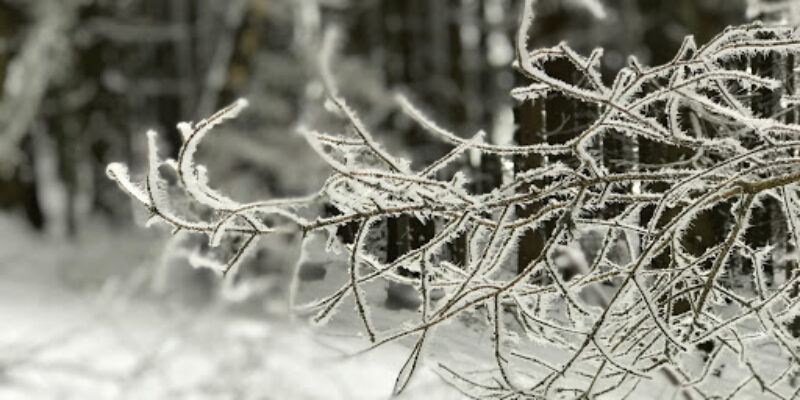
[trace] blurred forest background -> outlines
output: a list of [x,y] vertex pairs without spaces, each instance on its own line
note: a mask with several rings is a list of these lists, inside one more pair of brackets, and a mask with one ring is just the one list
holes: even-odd
[[[161,148],[177,150],[179,137],[174,125],[180,121],[198,121],[239,96],[251,101],[247,113],[209,138],[200,155],[213,170],[211,183],[241,201],[310,193],[324,180],[327,170],[293,129],[300,123],[326,119],[316,64],[323,29],[338,25],[345,43],[334,69],[344,94],[390,150],[405,153],[422,165],[445,151],[398,111],[391,96],[398,90],[410,96],[441,124],[466,136],[484,128],[494,144],[527,143],[549,140],[548,133],[566,134],[585,123],[576,110],[559,110],[573,117],[536,121],[537,104],[517,104],[508,92],[522,81],[510,66],[514,57],[513,40],[523,2],[507,0],[0,0],[0,322],[13,328],[0,331],[0,394],[98,393],[108,398],[142,387],[151,398],[192,392],[216,398],[245,393],[250,398],[258,372],[277,368],[265,360],[252,359],[281,343],[269,329],[239,321],[223,340],[234,350],[203,353],[215,379],[182,381],[170,370],[151,374],[155,360],[166,357],[180,365],[184,357],[199,357],[196,347],[221,335],[213,318],[200,323],[188,315],[238,315],[284,323],[286,283],[296,256],[285,239],[268,240],[239,278],[256,283],[220,298],[217,278],[183,261],[180,251],[196,238],[142,229],[146,216],[104,175],[107,163],[121,160],[140,172],[146,159],[144,132],[152,127],[168,140]],[[539,0],[530,47],[550,46],[564,40],[583,53],[604,46],[604,79],[611,79],[631,53],[650,66],[671,59],[685,35],[694,34],[700,44],[728,26],[771,15],[748,15],[745,0],[621,0],[613,1]],[[520,160],[510,167],[488,157],[470,158],[463,165],[475,178],[473,190],[489,190],[510,170],[535,166],[538,160]],[[389,253],[399,254],[428,229],[415,221],[397,219],[389,229]],[[94,346],[118,353],[130,350],[130,358],[90,370],[96,353],[72,342],[97,337]],[[151,326],[170,326],[163,335],[183,332],[174,344],[155,333],[137,335]],[[291,392],[293,397],[270,394],[276,398],[314,398],[319,392]],[[117,324],[109,333],[87,332]],[[124,331],[135,337],[117,342]],[[265,337],[274,339],[272,347],[262,345]],[[203,313],[179,311],[201,307]],[[198,339],[185,339],[187,329]]]

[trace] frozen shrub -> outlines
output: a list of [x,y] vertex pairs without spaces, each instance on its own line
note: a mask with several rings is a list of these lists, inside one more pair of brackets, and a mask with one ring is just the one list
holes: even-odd
[[[790,122],[797,99],[791,89],[793,57],[800,53],[800,41],[794,29],[756,24],[729,28],[701,47],[689,36],[671,62],[648,68],[632,57],[610,84],[599,75],[601,48],[584,57],[565,44],[529,51],[526,36],[534,17],[528,3],[518,36],[516,68],[532,82],[511,94],[521,101],[541,101],[554,92],[595,111],[592,122],[564,143],[502,146],[487,143],[482,131],[466,139],[439,126],[401,95],[396,100],[403,111],[432,134],[453,145],[452,151],[422,169],[412,170],[410,162],[386,151],[339,93],[329,68],[336,37],[328,34],[322,53],[322,74],[330,110],[350,124],[347,133],[339,135],[302,127],[298,130],[333,172],[319,191],[309,196],[241,204],[209,187],[206,168],[193,158],[204,137],[217,125],[241,112],[248,103],[242,99],[198,124],[179,123],[183,141],[177,161],[159,157],[155,132],[148,133],[150,166],[143,183],[132,182],[124,165],[110,164],[108,174],[150,211],[154,219],[181,230],[205,233],[213,247],[230,237],[238,237],[238,249],[228,263],[205,263],[223,275],[230,274],[262,235],[294,232],[327,231],[328,251],[341,253],[348,261],[349,282],[305,307],[317,311],[313,319],[323,323],[351,296],[372,348],[405,338],[415,339],[410,356],[397,377],[395,394],[406,386],[437,327],[467,313],[481,314],[492,331],[493,370],[475,377],[443,362],[441,375],[473,398],[621,397],[663,373],[688,397],[733,396],[752,389],[783,399],[798,395],[793,378],[800,368],[798,340],[788,328],[797,314],[800,273],[791,261],[798,244],[800,126]],[[422,297],[417,324],[380,332],[374,326],[362,286],[378,278],[413,285]],[[466,189],[471,176],[450,165],[470,151],[492,154],[511,162],[514,156],[541,156],[544,166],[516,173],[509,182],[479,195]],[[437,232],[424,244],[387,264],[379,253],[381,221],[401,215],[435,222]],[[677,161],[628,157],[625,170],[609,169],[602,145],[609,138],[652,143],[685,156]],[[523,234],[536,229],[547,233],[539,255],[513,273],[503,266],[513,263]],[[194,206],[178,206],[161,175],[164,168],[171,169]],[[723,233],[706,246],[691,245],[698,224],[715,224]],[[579,78],[569,81],[550,75],[544,64],[558,60],[572,64]],[[775,234],[766,241],[749,234],[756,226],[755,215],[772,215]],[[345,225],[357,226],[353,241],[342,241],[336,230]],[[320,204],[333,205],[341,214],[323,217]],[[722,367],[734,384],[714,384]],[[454,257],[451,247],[462,242],[464,257]],[[537,210],[524,217],[517,214],[520,205]],[[199,206],[209,211],[201,219],[190,212]],[[771,107],[757,105],[758,99],[773,99]],[[588,241],[595,244],[591,252],[582,252]],[[777,355],[764,357],[765,345]],[[785,279],[775,279],[776,271],[784,271]],[[774,62],[774,69],[756,67]]]

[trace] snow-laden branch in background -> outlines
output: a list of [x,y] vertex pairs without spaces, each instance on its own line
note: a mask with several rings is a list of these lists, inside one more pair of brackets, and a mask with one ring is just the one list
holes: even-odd
[[568,3],[577,8],[581,8],[587,11],[595,18],[601,20],[607,18],[607,13],[604,6],[600,0],[568,0]]
[[75,25],[76,14],[79,5],[72,1],[41,1],[29,6],[34,21],[21,44],[21,50],[10,62],[3,83],[3,93],[0,105],[0,173],[8,172],[9,168],[16,166],[20,143],[30,131],[46,92],[58,77],[68,60],[70,49],[67,32]]
[[747,0],[746,17],[750,20],[760,19],[772,23],[797,26],[800,22],[800,2],[789,0]]
[[[474,398],[620,397],[649,382],[657,371],[669,366],[676,388],[688,397],[733,396],[748,386],[784,399],[797,393],[792,377],[800,372],[798,340],[785,329],[797,312],[800,271],[782,256],[798,248],[800,126],[782,117],[782,109],[763,110],[751,105],[757,93],[778,98],[785,92],[785,76],[762,76],[747,61],[764,55],[780,60],[800,54],[800,41],[795,30],[754,25],[729,28],[700,48],[688,37],[673,60],[650,68],[632,58],[609,85],[599,77],[600,49],[584,57],[564,44],[538,50],[527,49],[527,34],[533,15],[528,8],[517,41],[517,67],[532,83],[513,92],[523,101],[545,101],[554,92],[593,111],[593,120],[564,143],[508,146],[486,143],[481,132],[467,139],[438,125],[404,97],[398,97],[399,108],[434,136],[453,146],[453,150],[427,167],[413,171],[410,162],[385,150],[337,89],[331,68],[333,38],[325,41],[322,71],[331,107],[350,129],[341,135],[303,127],[299,131],[333,172],[318,192],[304,198],[238,203],[210,187],[205,168],[193,157],[197,147],[214,126],[238,114],[246,103],[240,100],[199,124],[179,124],[183,139],[179,160],[161,160],[150,133],[150,170],[143,184],[132,182],[124,165],[109,165],[108,175],[157,219],[177,229],[205,233],[213,246],[226,237],[243,238],[229,263],[213,267],[223,273],[234,270],[262,234],[325,231],[331,244],[348,262],[349,279],[339,289],[298,308],[314,311],[313,321],[325,322],[352,296],[372,348],[409,337],[417,341],[396,382],[395,392],[403,390],[436,334],[435,328],[470,313],[483,315],[493,340],[488,344],[494,369],[482,375],[468,374],[451,365],[442,365],[442,375]],[[383,330],[372,323],[371,313],[378,312],[361,291],[365,284],[381,279],[413,284],[422,299],[417,323]],[[546,165],[517,173],[512,182],[478,194],[469,190],[470,176],[452,166],[468,151],[495,154],[509,162],[518,156],[541,156]],[[380,222],[403,215],[435,222],[436,232],[422,245],[387,263],[380,249]],[[685,162],[666,161],[666,157],[624,160],[611,169],[601,147],[606,140],[619,139],[658,143],[667,152],[687,154]],[[778,212],[777,220],[788,221],[779,242],[766,246],[748,238],[757,213]],[[526,265],[513,266],[524,233],[540,231],[545,239],[537,256]],[[691,248],[697,225],[709,224],[708,215],[725,231],[712,245]],[[162,175],[169,169],[188,197],[209,212],[196,213],[175,199]],[[573,67],[577,79],[567,80],[551,75],[544,66],[563,59]],[[721,385],[710,372],[738,362],[745,367],[729,372],[739,385]],[[355,243],[343,242],[335,232],[348,223],[359,227]],[[785,269],[785,279],[765,281],[764,270]],[[733,270],[753,271],[753,278],[739,283]],[[778,352],[781,364],[764,358],[762,347]],[[318,211],[325,202],[341,213],[328,217]],[[581,266],[572,277],[563,272],[571,263]],[[696,347],[701,344],[714,350],[699,358]],[[582,245],[589,240],[599,244],[591,254]],[[464,257],[453,255],[452,246],[464,246]],[[524,215],[516,213],[521,206],[533,211]]]

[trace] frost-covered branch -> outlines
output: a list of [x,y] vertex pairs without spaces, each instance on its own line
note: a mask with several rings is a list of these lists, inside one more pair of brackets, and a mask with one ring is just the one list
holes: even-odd
[[[601,49],[583,57],[563,43],[549,49],[528,50],[526,36],[533,17],[529,1],[517,42],[517,69],[532,82],[512,93],[517,99],[541,101],[554,93],[596,111],[592,123],[563,143],[509,146],[486,143],[482,132],[467,139],[438,125],[405,97],[397,97],[399,108],[433,135],[453,145],[453,150],[424,168],[413,170],[410,162],[385,150],[337,89],[329,63],[335,39],[326,40],[322,71],[331,110],[348,126],[344,135],[302,127],[298,131],[333,172],[319,191],[305,198],[239,203],[210,187],[206,169],[194,156],[204,137],[217,125],[239,114],[248,103],[240,100],[198,124],[179,123],[183,141],[177,160],[162,160],[157,151],[155,133],[150,133],[150,167],[143,184],[132,182],[124,165],[110,164],[107,173],[157,220],[177,229],[205,233],[214,247],[230,236],[242,238],[231,262],[216,267],[223,275],[233,270],[262,235],[290,232],[326,231],[330,251],[346,255],[350,279],[337,290],[299,308],[313,311],[315,322],[325,322],[351,296],[373,348],[413,336],[416,343],[395,384],[396,393],[403,390],[436,333],[433,329],[469,313],[483,314],[492,333],[493,373],[469,377],[452,366],[444,366],[441,374],[475,398],[529,398],[625,396],[665,366],[685,396],[732,396],[749,384],[778,398],[791,398],[796,391],[791,376],[799,373],[798,341],[786,328],[797,313],[800,273],[789,260],[798,245],[800,126],[781,117],[781,107],[794,107],[791,96],[769,111],[753,106],[758,96],[788,96],[786,79],[761,73],[749,60],[795,56],[800,52],[800,40],[795,29],[754,25],[729,28],[699,48],[689,36],[671,62],[648,68],[633,58],[609,84],[599,75]],[[380,278],[414,285],[422,299],[417,324],[383,331],[373,325],[363,285]],[[511,182],[481,194],[468,190],[470,176],[455,165],[468,150],[510,158],[535,155],[547,160],[544,166],[517,173]],[[436,223],[437,231],[426,243],[387,263],[379,245],[381,222],[403,215]],[[610,167],[601,147],[609,137],[659,145],[667,153],[689,155],[679,162],[662,157],[624,160],[625,171]],[[512,269],[523,233],[541,231],[547,239],[532,262]],[[742,363],[740,387],[714,387],[709,372],[737,359]],[[777,210],[778,218],[768,223],[785,228],[765,243],[751,234],[762,210]],[[760,349],[773,344],[790,363],[778,377]],[[573,81],[553,76],[544,66],[560,59],[573,67]],[[713,223],[723,227],[723,235],[706,234],[707,244],[698,247],[696,225]],[[336,231],[347,223],[359,226],[354,243],[346,243]],[[178,199],[162,174],[174,174],[186,197]],[[765,280],[764,270],[786,270],[786,280]],[[341,214],[324,217],[320,204],[332,204]],[[711,346],[708,356],[699,362],[697,345]],[[451,249],[462,243],[466,257],[455,257]],[[521,205],[535,210],[524,217],[515,212]],[[591,241],[600,244],[591,255],[584,244]],[[754,277],[743,282],[739,278],[750,271]],[[577,273],[568,276],[564,270],[577,266]],[[434,301],[431,290],[442,292]]]

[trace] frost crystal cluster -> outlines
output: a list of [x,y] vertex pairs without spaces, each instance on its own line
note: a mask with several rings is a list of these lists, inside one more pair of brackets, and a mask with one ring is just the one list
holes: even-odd
[[[531,81],[511,94],[521,101],[544,102],[553,95],[573,100],[592,116],[590,123],[564,142],[503,146],[488,143],[482,131],[466,139],[435,124],[404,97],[396,97],[401,110],[432,134],[453,146],[450,152],[422,169],[412,169],[410,162],[385,150],[338,91],[328,68],[332,44],[326,43],[322,72],[330,110],[349,124],[346,134],[334,134],[303,127],[298,130],[333,171],[321,189],[311,196],[241,204],[209,187],[206,168],[194,159],[200,142],[215,126],[237,115],[247,104],[241,100],[196,125],[178,124],[183,140],[177,160],[160,159],[155,132],[148,133],[150,168],[143,183],[132,182],[125,165],[111,164],[107,173],[156,218],[179,230],[206,233],[212,246],[237,237],[238,249],[227,264],[210,266],[225,274],[234,269],[261,236],[285,232],[327,231],[330,251],[339,251],[348,262],[348,283],[303,308],[315,311],[314,320],[324,321],[343,305],[354,304],[371,348],[399,340],[413,340],[412,352],[398,376],[394,392],[401,392],[441,326],[459,323],[464,315],[478,315],[493,334],[486,344],[492,367],[477,374],[467,366],[439,363],[441,376],[473,398],[539,398],[622,397],[661,378],[671,381],[688,398],[735,397],[746,390],[784,399],[798,396],[800,342],[790,327],[798,314],[800,271],[796,263],[799,233],[800,125],[796,124],[793,59],[800,51],[800,40],[795,29],[754,25],[729,28],[699,48],[689,36],[671,62],[650,68],[632,58],[610,83],[600,75],[601,49],[582,56],[565,44],[529,51],[526,38],[534,16],[528,3],[517,40],[516,68]],[[376,279],[414,285],[422,299],[417,322],[387,330],[376,329],[363,287]],[[494,190],[477,194],[469,190],[470,175],[456,165],[469,152],[489,154],[511,162],[522,157],[540,157],[542,166],[520,171]],[[388,263],[380,252],[382,222],[402,215],[435,223],[436,233],[423,244]],[[515,265],[525,233],[545,232],[539,255],[525,265]],[[613,140],[635,144],[613,164],[602,148]],[[645,143],[681,157],[638,158],[636,145]],[[574,79],[553,76],[546,64],[566,60],[575,69]],[[192,204],[173,201],[177,191],[164,178],[169,171]],[[354,240],[343,240],[336,230],[346,225],[356,227]],[[341,213],[331,216],[313,212],[328,203]],[[752,233],[768,224],[769,240]],[[463,257],[453,256],[455,243],[463,243]],[[564,274],[569,263],[577,265],[575,274]],[[713,226],[717,233],[697,230],[700,225]]]

